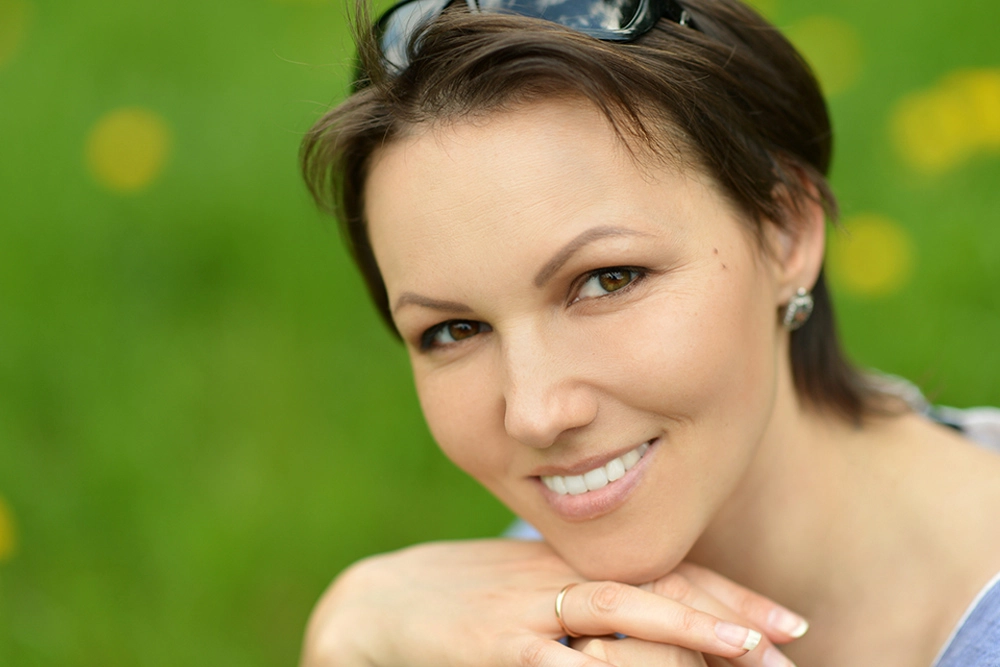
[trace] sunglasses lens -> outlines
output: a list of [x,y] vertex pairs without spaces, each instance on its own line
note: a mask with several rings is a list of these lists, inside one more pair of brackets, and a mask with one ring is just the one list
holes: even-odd
[[408,59],[406,51],[411,37],[422,25],[442,12],[452,0],[414,0],[414,1],[398,5],[388,14],[383,19],[380,26],[381,33],[380,44],[383,56],[390,63],[398,68],[403,68]]
[[595,34],[620,31],[631,24],[640,10],[643,0],[476,0],[480,10],[486,12],[511,13],[545,19],[584,32]]
[[[648,29],[649,25],[639,26],[635,25],[641,14],[643,21],[656,19],[659,14],[651,14],[647,6],[648,0],[467,0],[478,11],[488,13],[505,13],[542,19],[556,23],[602,39],[617,40],[629,40]],[[381,52],[389,65],[398,71],[404,69],[408,63],[407,50],[411,37],[425,24],[439,15],[454,0],[404,0],[391,9],[379,22]]]

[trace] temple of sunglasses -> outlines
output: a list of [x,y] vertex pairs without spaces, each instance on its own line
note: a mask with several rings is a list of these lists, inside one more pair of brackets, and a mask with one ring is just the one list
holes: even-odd
[[[602,40],[626,42],[634,40],[649,31],[660,18],[666,18],[682,26],[695,27],[689,13],[675,0],[465,0],[470,12],[503,13],[532,17],[554,22]],[[388,65],[397,71],[403,70],[408,64],[407,50],[414,34],[441,14],[454,0],[402,0],[389,9],[377,22],[381,51]]]

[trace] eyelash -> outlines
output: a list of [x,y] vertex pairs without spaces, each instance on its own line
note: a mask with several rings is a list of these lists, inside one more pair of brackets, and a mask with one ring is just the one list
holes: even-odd
[[[608,268],[603,268],[592,271],[585,275],[574,292],[577,295],[569,302],[572,304],[586,299],[605,298],[614,295],[619,295],[630,290],[636,283],[645,277],[646,271],[637,267],[610,267]],[[605,293],[586,297],[580,296],[584,289],[590,282],[609,274],[626,274],[629,278],[628,282],[616,289],[612,290],[608,290],[602,286],[600,287]]]
[[[615,296],[628,291],[646,276],[646,271],[637,267],[610,267],[594,270],[584,275],[578,282],[578,286],[573,292],[577,295],[568,303],[571,305],[583,300],[597,299]],[[420,337],[420,349],[424,351],[430,351],[444,348],[459,344],[461,341],[493,330],[487,323],[471,320],[459,320],[455,319],[442,322],[426,330]],[[606,293],[590,296],[580,296],[588,283],[608,274],[623,274],[628,276],[628,282],[616,289],[608,291],[604,286],[599,287]],[[467,325],[475,329],[471,334],[461,339],[448,342],[435,344],[435,339],[441,334],[447,332],[449,327]]]
[[440,349],[460,343],[464,338],[460,340],[454,340],[454,335],[452,342],[435,344],[435,339],[440,334],[446,332],[451,326],[465,325],[469,325],[477,330],[468,337],[470,337],[493,330],[487,323],[470,320],[448,320],[432,327],[426,330],[420,337],[420,349],[424,351],[430,351],[436,349]]

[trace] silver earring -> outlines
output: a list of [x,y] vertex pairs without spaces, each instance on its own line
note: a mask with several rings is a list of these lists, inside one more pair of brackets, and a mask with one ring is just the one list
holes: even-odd
[[793,331],[801,327],[809,319],[814,307],[814,301],[810,293],[804,288],[799,288],[786,307],[782,318],[782,322],[786,329]]

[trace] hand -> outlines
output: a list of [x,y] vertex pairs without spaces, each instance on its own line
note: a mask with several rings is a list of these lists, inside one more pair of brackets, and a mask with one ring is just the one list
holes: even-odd
[[636,638],[618,639],[611,637],[574,639],[570,644],[573,648],[620,667],[639,667],[647,665],[685,667],[706,665],[710,667],[763,665],[767,667],[792,667],[792,663],[771,643],[784,644],[802,636],[809,627],[804,620],[769,600],[748,590],[712,571],[689,563],[684,563],[668,575],[640,587],[735,623],[756,629],[765,635],[760,647],[742,656],[725,660],[710,655],[704,656],[688,650]]
[[809,627],[805,620],[767,598],[745,588],[711,570],[689,563],[683,563],[663,578],[643,586],[656,593],[675,599],[700,610],[715,614],[720,618],[756,629],[763,634],[764,639],[758,648],[745,656],[723,662],[712,656],[705,656],[710,667],[728,664],[744,666],[759,665],[766,667],[794,667],[793,663],[784,656],[773,644],[786,644],[803,636]]
[[706,660],[702,654],[684,648],[629,638],[620,639],[612,638],[580,638],[572,641],[571,646],[575,649],[613,665],[623,666],[678,667],[707,667]]
[[[449,665],[503,666],[602,667],[613,664],[556,642],[563,633],[554,617],[553,602],[558,591],[567,583],[580,582],[564,600],[563,614],[574,631],[602,636],[618,632],[657,643],[674,645],[733,659],[747,652],[722,640],[716,632],[720,618],[663,595],[664,587],[679,586],[680,575],[648,585],[649,590],[608,582],[585,582],[543,543],[502,540],[486,540],[422,545],[391,554],[366,559],[352,566],[334,582],[315,610],[307,634],[302,663],[304,667],[415,667]],[[755,601],[750,611],[779,609],[773,604],[719,577],[706,582],[722,591],[740,590]],[[739,601],[739,595],[712,595],[695,585],[687,592],[676,589],[697,605],[713,605],[724,599]],[[741,643],[750,631],[726,625],[735,636],[733,643]],[[737,664],[760,665],[761,647],[748,654],[754,661]],[[778,632],[773,638],[779,642],[791,638]],[[726,608],[732,619],[743,615]]]

